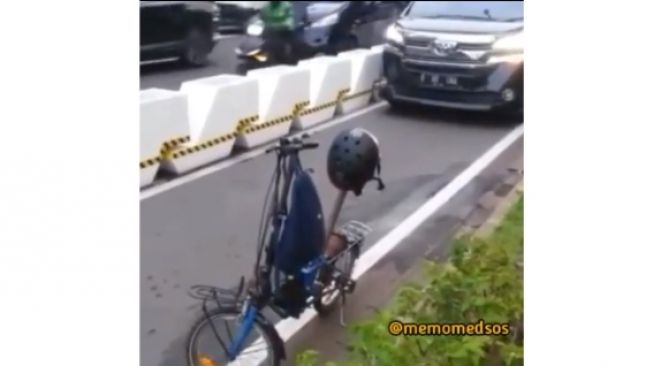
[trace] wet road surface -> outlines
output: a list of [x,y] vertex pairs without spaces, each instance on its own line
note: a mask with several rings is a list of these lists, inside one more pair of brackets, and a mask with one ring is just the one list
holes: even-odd
[[[232,288],[240,276],[250,274],[254,263],[257,229],[264,196],[272,173],[274,157],[264,155],[217,172],[141,201],[141,365],[184,365],[185,336],[191,324],[198,317],[198,303],[186,295],[189,286],[200,283]],[[403,115],[382,108],[320,132],[313,138],[322,145],[318,150],[309,150],[302,154],[304,166],[315,168],[314,178],[321,195],[324,213],[329,214],[336,193],[326,177],[326,152],[331,139],[342,129],[358,126],[368,129],[380,139],[383,162],[383,176],[387,189],[380,192],[369,186],[362,197],[349,197],[345,205],[341,221],[353,218],[368,223],[374,230],[366,243],[374,243],[445,185],[479,156],[511,130],[513,125],[489,116],[452,113],[422,109]],[[457,210],[473,205],[475,194],[466,194],[459,201]],[[452,228],[456,220],[444,220],[437,232],[446,233],[446,228]],[[383,285],[383,280],[376,279],[367,288]],[[482,192],[482,184],[471,191]]]

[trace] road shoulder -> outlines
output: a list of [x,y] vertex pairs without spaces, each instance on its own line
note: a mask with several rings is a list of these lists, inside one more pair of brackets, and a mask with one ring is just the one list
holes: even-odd
[[[437,239],[418,255],[419,259],[414,261],[408,268],[402,271],[397,269],[397,263],[390,261],[383,264],[382,268],[375,269],[373,275],[359,281],[354,297],[346,307],[346,318],[348,323],[353,323],[370,318],[379,310],[388,305],[401,287],[408,284],[421,284],[424,279],[422,270],[424,262],[428,260],[442,260],[447,257],[449,247],[441,245],[443,240],[449,243],[455,238],[465,235],[478,236],[488,236],[505,216],[511,207],[519,198],[523,190],[523,158],[519,157],[512,162],[508,168],[508,174],[481,197],[470,212],[453,232],[442,234],[444,238]],[[296,355],[307,349],[316,350],[320,355],[320,361],[341,360],[347,355],[347,331],[339,323],[339,315],[336,311],[330,317],[313,322],[304,329],[287,345],[289,366],[294,364]],[[428,232],[438,232],[437,228],[452,225],[439,225],[431,220],[423,225],[434,228]]]

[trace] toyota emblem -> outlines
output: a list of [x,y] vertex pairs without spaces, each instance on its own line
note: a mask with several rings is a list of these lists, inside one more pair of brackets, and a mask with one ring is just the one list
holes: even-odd
[[433,52],[438,55],[443,56],[451,54],[455,50],[458,45],[456,41],[443,39],[436,39],[433,43]]

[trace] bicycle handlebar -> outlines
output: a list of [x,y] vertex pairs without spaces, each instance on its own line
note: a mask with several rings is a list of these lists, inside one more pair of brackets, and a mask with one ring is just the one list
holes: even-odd
[[278,151],[285,154],[297,152],[302,150],[311,149],[315,149],[319,147],[319,143],[315,142],[305,142],[301,140],[305,139],[311,136],[307,134],[305,134],[300,137],[302,138],[296,137],[291,139],[287,138],[281,138],[278,144],[275,145],[266,149],[265,152],[267,154],[271,152]]

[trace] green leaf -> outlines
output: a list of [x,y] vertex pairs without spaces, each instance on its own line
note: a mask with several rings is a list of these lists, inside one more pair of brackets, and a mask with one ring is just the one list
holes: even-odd
[[[344,362],[329,362],[325,366],[383,366],[387,365],[432,366],[485,366],[489,358],[500,358],[500,364],[512,366],[523,360],[523,348],[515,343],[516,337],[488,336],[419,336],[414,337],[390,336],[387,330],[388,322],[397,319],[413,322],[445,323],[476,322],[481,318],[487,323],[509,322],[523,317],[523,207],[523,197],[511,210],[492,235],[484,239],[461,238],[454,243],[449,260],[444,262],[426,261],[423,266],[425,280],[422,285],[412,284],[403,287],[388,307],[366,320],[349,327],[350,344],[352,350]],[[317,366],[317,356],[309,353],[302,361],[301,366]],[[493,354],[487,354],[490,348]]]

